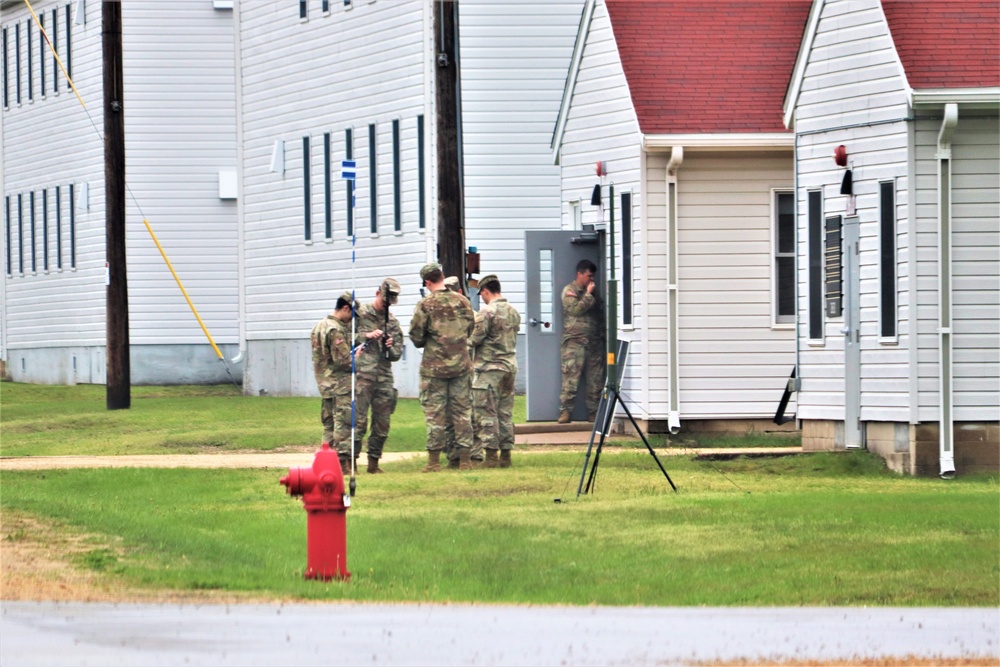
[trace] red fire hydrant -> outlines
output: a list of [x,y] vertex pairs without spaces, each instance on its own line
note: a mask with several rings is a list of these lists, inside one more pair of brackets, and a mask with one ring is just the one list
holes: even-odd
[[316,579],[329,580],[334,578],[348,580],[351,576],[347,568],[346,539],[346,512],[350,504],[350,497],[346,495],[343,474],[336,451],[331,450],[329,444],[325,442],[316,454],[311,468],[290,468],[288,475],[280,479],[280,483],[286,486],[291,496],[301,495],[307,512],[307,568],[304,574],[305,579]]

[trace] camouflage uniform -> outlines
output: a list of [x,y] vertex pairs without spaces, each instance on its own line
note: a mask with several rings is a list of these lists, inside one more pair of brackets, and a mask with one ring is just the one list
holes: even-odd
[[447,445],[446,425],[452,425],[457,448],[472,448],[471,406],[471,376],[472,366],[468,351],[468,339],[473,330],[475,314],[465,296],[440,288],[419,301],[410,322],[409,335],[416,348],[424,348],[420,369],[420,400],[424,410],[427,424],[427,451],[443,451]]
[[497,297],[480,309],[476,316],[475,328],[469,343],[475,354],[474,363],[475,373],[473,381],[473,423],[474,441],[471,459],[482,459],[484,449],[512,450],[514,443],[513,414],[515,378],[518,370],[516,358],[516,341],[521,319],[515,308],[503,297]]
[[338,411],[342,412],[346,406],[349,434],[350,410],[351,354],[349,337],[349,332],[345,331],[343,323],[331,314],[315,325],[311,333],[312,357],[315,378],[322,400],[321,418],[324,428],[323,441],[334,445],[337,441],[337,421]]
[[562,292],[563,331],[561,346],[562,389],[560,395],[560,411],[572,413],[581,373],[586,372],[585,398],[588,414],[592,415],[597,412],[605,380],[606,360],[604,305],[597,293],[589,294],[574,281],[567,285]]
[[390,418],[396,407],[397,397],[391,364],[402,357],[403,337],[398,320],[390,312],[388,326],[386,328],[386,313],[376,310],[373,304],[363,304],[358,307],[356,325],[357,331],[356,344],[366,343],[365,334],[380,328],[394,341],[388,351],[381,340],[368,341],[355,363],[356,372],[355,405],[355,451],[360,452],[368,421],[368,412],[371,408],[371,432],[368,439],[368,455],[380,459],[390,426]]

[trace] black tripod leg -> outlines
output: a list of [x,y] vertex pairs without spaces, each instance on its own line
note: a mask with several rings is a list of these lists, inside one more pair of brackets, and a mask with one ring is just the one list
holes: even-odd
[[[642,439],[647,449],[656,462],[662,472],[675,492],[677,488],[652,448],[643,432],[639,427],[636,421],[616,390],[614,392],[614,398],[622,407],[626,413],[632,424]],[[600,449],[597,450],[599,455]],[[596,458],[595,465],[596,467]]]
[[585,459],[578,487],[577,495],[578,499],[583,489],[584,479],[587,474],[587,471],[594,443],[594,437],[595,431],[593,428],[591,434],[589,441],[588,448],[586,452]]
[[605,432],[602,430],[597,448],[594,456],[594,460],[585,490],[586,493],[590,493],[595,480],[601,454],[605,440]]

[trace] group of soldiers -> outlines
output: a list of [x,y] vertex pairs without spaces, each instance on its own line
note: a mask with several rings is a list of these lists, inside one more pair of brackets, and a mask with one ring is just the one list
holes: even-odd
[[[426,419],[428,461],[422,472],[439,472],[444,451],[449,469],[510,468],[514,442],[513,409],[517,368],[516,341],[521,321],[518,311],[503,297],[498,276],[489,274],[478,281],[478,293],[484,304],[476,313],[455,277],[446,278],[440,264],[430,263],[419,271],[427,295],[416,304],[408,332],[413,346],[424,349],[420,367],[420,400]],[[393,382],[392,364],[403,356],[403,336],[398,320],[390,311],[401,290],[399,281],[386,277],[370,303],[356,304],[350,291],[337,298],[335,310],[314,327],[311,334],[314,373],[322,400],[323,441],[336,448],[344,472],[357,463],[371,415],[367,454],[367,473],[383,473],[379,465],[398,395]],[[564,326],[561,355],[563,378],[559,422],[568,423],[581,374],[586,373],[586,404],[592,420],[596,413],[603,383],[603,307],[594,285],[595,266],[586,259],[577,266],[577,278],[562,291]]]

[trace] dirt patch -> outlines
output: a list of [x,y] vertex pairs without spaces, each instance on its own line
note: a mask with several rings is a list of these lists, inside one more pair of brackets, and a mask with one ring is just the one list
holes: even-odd
[[274,602],[274,598],[208,591],[181,592],[144,590],[129,586],[113,574],[114,565],[125,555],[121,546],[100,537],[45,523],[25,514],[4,511],[0,518],[0,599],[7,601],[160,602],[229,603]]

